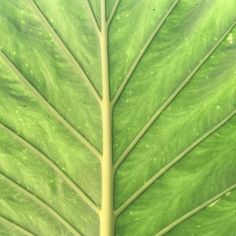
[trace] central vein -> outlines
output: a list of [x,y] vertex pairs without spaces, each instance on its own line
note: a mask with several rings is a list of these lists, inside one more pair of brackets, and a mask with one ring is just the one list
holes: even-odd
[[106,20],[105,0],[101,0],[101,32],[100,39],[101,57],[102,77],[102,81],[103,97],[101,105],[102,111],[102,116],[103,138],[103,145],[102,168],[102,202],[100,220],[100,236],[114,236],[114,227],[115,222],[114,218],[113,201],[113,186],[114,180],[112,158],[112,110],[110,97],[109,78],[108,52],[108,32]]

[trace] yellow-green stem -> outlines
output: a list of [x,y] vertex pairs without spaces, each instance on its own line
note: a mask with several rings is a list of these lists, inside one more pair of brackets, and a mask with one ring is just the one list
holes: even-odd
[[112,158],[112,110],[110,98],[109,78],[108,55],[108,36],[106,18],[105,4],[105,0],[101,0],[101,28],[100,43],[101,53],[102,75],[102,79],[103,97],[101,106],[102,108],[102,114],[103,136],[103,145],[102,168],[102,202],[100,220],[100,236],[114,236],[114,227],[115,222],[114,218],[113,201],[113,186],[114,180]]

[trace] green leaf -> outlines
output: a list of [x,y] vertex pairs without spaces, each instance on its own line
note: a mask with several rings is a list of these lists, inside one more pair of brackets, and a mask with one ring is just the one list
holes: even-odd
[[0,206],[0,236],[65,236],[69,235],[102,236],[120,235],[151,236],[170,235],[225,236],[236,235],[236,140],[236,0],[230,0],[32,0],[0,0]]

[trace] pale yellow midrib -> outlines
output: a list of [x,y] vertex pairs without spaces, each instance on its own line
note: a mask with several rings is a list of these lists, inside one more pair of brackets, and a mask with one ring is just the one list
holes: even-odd
[[102,200],[100,218],[100,236],[114,236],[114,227],[115,222],[114,218],[113,201],[113,187],[114,179],[112,157],[112,109],[110,97],[109,79],[108,56],[108,26],[106,21],[105,0],[101,0],[101,28],[100,43],[101,57],[102,77],[102,81],[103,97],[101,105],[102,113],[103,140],[103,153],[101,162],[102,168]]

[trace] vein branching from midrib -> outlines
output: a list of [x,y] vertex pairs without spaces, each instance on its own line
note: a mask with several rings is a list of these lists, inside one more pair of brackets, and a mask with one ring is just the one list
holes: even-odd
[[122,163],[128,156],[129,154],[134,148],[137,144],[151,127],[153,124],[174,100],[185,87],[191,80],[194,76],[210,57],[221,44],[226,37],[229,33],[235,26],[235,22],[232,26],[231,25],[224,34],[209,51],[204,57],[203,59],[199,61],[199,62],[193,70],[187,77],[172,94],[168,98],[164,103],[154,114],[151,118],[138,133],[134,138],[129,145],[118,159],[114,165],[114,170],[116,171]]
[[[92,83],[90,79],[88,77],[85,71],[80,64],[64,41],[61,37],[55,30],[50,23],[45,15],[39,7],[35,2],[34,0],[28,0],[32,5],[36,12],[38,14],[45,26],[56,41],[61,48],[64,53],[69,60],[72,64],[82,76],[81,78],[82,78],[92,93],[99,104],[101,103],[101,98],[97,91],[95,87]],[[88,4],[87,0],[84,1]],[[90,15],[92,14],[94,13],[90,13]],[[88,8],[90,8],[89,5]]]
[[110,25],[112,21],[117,10],[120,3],[120,0],[116,0],[113,6],[110,14],[107,21],[107,27],[109,28]]
[[29,142],[29,141],[22,137],[14,131],[2,123],[0,121],[0,127],[17,140],[19,144],[28,148],[33,153],[37,156],[41,158],[44,162],[45,163],[52,168],[52,170],[64,180],[70,188],[74,190],[78,195],[92,210],[98,214],[99,214],[99,210],[95,203],[91,200],[85,192],[76,184],[74,182],[69,176],[65,173],[45,154],[39,149]]
[[4,216],[0,215],[0,222],[1,220],[4,224],[8,224],[11,225],[11,228],[14,228],[21,233],[27,236],[37,236],[31,232],[27,229],[25,228],[21,225],[17,223],[12,220],[7,218]]
[[236,186],[236,184],[234,184],[232,185],[210,199],[192,210],[187,213],[181,217],[164,228],[156,234],[154,235],[156,236],[160,236],[164,235],[177,226],[183,222],[199,212],[200,211],[207,207],[212,203],[225,196],[225,195],[233,190],[235,190]]
[[30,191],[18,183],[16,182],[5,174],[0,172],[0,176],[10,185],[14,188],[21,192],[27,196],[33,201],[42,207],[43,209],[49,213],[63,225],[71,232],[75,235],[77,236],[81,236],[80,232],[76,229],[62,216],[54,209],[47,203]]
[[194,149],[211,135],[221,128],[224,125],[236,114],[236,110],[232,112],[221,121],[212,128],[205,133],[191,144],[187,147],[177,156],[154,175],[146,181],[144,185],[141,187],[118,208],[115,212],[117,216],[119,215],[126,209],[139,197],[154,183],[163,175],[168,171],[176,164],[181,160]]
[[[7,63],[12,70],[18,75],[26,86],[31,89],[34,94],[38,98],[48,107],[50,112],[59,120],[63,123],[68,130],[79,139],[82,144],[84,144],[100,161],[101,155],[92,144],[83,137],[46,99],[42,95],[29,81],[19,70],[13,62],[9,58],[4,52],[0,51],[0,54]],[[27,147],[34,153],[38,156],[46,163],[61,177],[65,180],[65,181],[79,196],[93,211],[100,215],[100,210],[95,204],[80,187],[73,182],[53,161],[40,150],[33,145],[28,141],[23,138],[17,134],[12,130],[4,125],[0,123],[0,126],[9,132],[23,145]],[[50,33],[54,38],[61,48],[71,63],[77,68],[78,72],[82,74],[82,78],[85,82],[99,104],[101,106],[101,99],[96,89],[88,77],[86,73],[82,67],[63,40],[59,35],[54,29],[42,11],[38,6],[34,0],[29,0],[35,10],[42,20],[46,27]],[[34,200],[38,201],[38,203],[46,209],[64,225],[75,235],[81,235],[69,222],[57,213],[58,212],[33,193],[18,184],[2,173],[0,173],[7,181],[9,181],[20,189]],[[88,12],[92,20],[96,33],[100,38],[100,30],[95,17],[88,0],[84,0],[87,6]]]
[[98,39],[101,33],[101,30],[98,23],[94,13],[93,11],[90,3],[89,0],[84,0],[85,3],[87,7],[89,16],[90,16],[92,22],[95,30],[97,34],[98,37]]
[[49,103],[47,99],[33,86],[29,81],[19,70],[13,63],[6,54],[1,51],[0,50],[0,55],[7,63],[13,72],[19,77],[21,82],[30,89],[38,100],[42,102],[43,105],[47,108],[50,113],[64,125],[68,131],[74,135],[82,144],[86,147],[100,160],[101,155],[96,149],[83,135],[79,133],[79,131],[72,126],[56,109],[53,105]]
[[180,0],[176,0],[170,7],[166,13],[162,18],[160,22],[159,22],[151,33],[144,45],[135,59],[133,63],[125,76],[113,99],[112,100],[112,106],[114,106],[123,92],[131,77],[134,72],[139,64],[139,63],[145,54],[147,50],[151,44],[155,37],[158,33],[165,23],[168,17],[173,11],[177,5],[179,1]]

